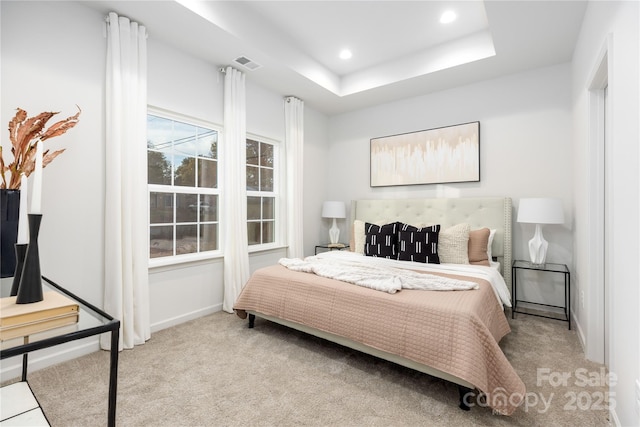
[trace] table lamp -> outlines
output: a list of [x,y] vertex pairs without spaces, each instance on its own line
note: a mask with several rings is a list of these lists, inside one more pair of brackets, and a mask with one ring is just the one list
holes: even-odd
[[531,263],[535,265],[543,265],[545,262],[548,243],[544,238],[542,234],[542,224],[564,224],[564,217],[562,200],[553,198],[526,198],[520,199],[517,220],[517,222],[524,223],[531,223],[536,224],[536,228],[534,236],[529,242],[529,250]]
[[346,217],[346,210],[344,202],[336,201],[326,201],[323,203],[322,214],[322,218],[332,218],[333,222],[332,226],[329,231],[330,244],[336,245],[339,241],[339,235],[340,231],[336,223],[336,219],[341,218],[341,219]]

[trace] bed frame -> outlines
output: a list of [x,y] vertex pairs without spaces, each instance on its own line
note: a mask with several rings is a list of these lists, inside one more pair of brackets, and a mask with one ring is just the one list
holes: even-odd
[[[372,222],[387,222],[400,221],[411,224],[439,224],[444,228],[464,222],[469,223],[472,229],[487,227],[496,231],[492,247],[492,255],[500,264],[502,273],[508,289],[511,289],[512,237],[512,204],[510,198],[440,198],[438,199],[403,199],[357,200],[352,201],[351,206],[350,225],[355,219]],[[460,409],[469,410],[467,394],[472,392],[475,387],[466,381],[447,373],[388,352],[382,351],[340,336],[311,328],[304,325],[249,311],[249,328],[253,328],[256,316],[318,337],[409,368],[459,385]]]

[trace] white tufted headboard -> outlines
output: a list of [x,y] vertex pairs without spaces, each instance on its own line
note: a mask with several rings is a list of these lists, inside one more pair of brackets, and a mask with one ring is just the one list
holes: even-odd
[[512,204],[510,198],[437,198],[435,199],[397,199],[355,200],[351,202],[350,223],[351,229],[355,220],[386,223],[397,221],[415,225],[440,224],[443,229],[461,223],[469,223],[472,230],[485,227],[496,230],[492,248],[492,256],[497,257],[508,289],[511,290],[512,238]]

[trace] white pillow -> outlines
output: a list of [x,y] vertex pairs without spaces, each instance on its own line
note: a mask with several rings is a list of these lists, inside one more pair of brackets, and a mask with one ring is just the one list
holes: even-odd
[[466,223],[461,223],[440,231],[438,239],[438,256],[441,263],[469,264],[468,251],[468,244],[470,228],[470,225]]
[[488,241],[487,249],[488,259],[490,263],[493,261],[492,256],[492,243],[494,239],[496,233],[496,229],[490,229],[490,233]]

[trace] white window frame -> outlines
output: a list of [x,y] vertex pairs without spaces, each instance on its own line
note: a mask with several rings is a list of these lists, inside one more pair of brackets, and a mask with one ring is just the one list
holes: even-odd
[[[217,220],[218,228],[218,249],[210,251],[199,252],[186,254],[175,255],[156,258],[151,258],[149,254],[149,268],[159,267],[217,258],[222,257],[222,226],[221,215],[223,199],[222,182],[221,170],[223,169],[219,155],[217,159],[218,167],[217,188],[191,187],[169,185],[153,184],[147,184],[148,188],[147,190],[148,206],[150,206],[150,197],[152,192],[158,192],[170,194],[185,194],[214,195],[218,196],[218,216]],[[220,125],[210,122],[148,105],[147,110],[147,114],[192,125],[214,130],[218,132],[218,155],[220,152],[220,147],[222,143],[223,129]],[[200,225],[200,212],[198,211],[197,218],[197,222],[191,223],[179,223],[182,225]],[[147,227],[151,232],[150,212],[147,213]],[[166,224],[174,226],[173,230],[174,234],[174,253],[175,251],[175,228],[176,222]],[[176,213],[176,202],[173,203],[174,215],[174,220]],[[172,170],[172,179],[174,178]]]
[[[247,132],[246,139],[273,145],[274,161],[274,174],[273,178],[274,180],[273,191],[246,191],[247,197],[274,197],[274,242],[262,244],[247,245],[250,253],[279,248],[285,246],[284,231],[284,213],[286,210],[283,204],[284,199],[283,195],[284,193],[283,186],[285,182],[282,169],[284,164],[283,160],[284,156],[284,146],[280,141]],[[247,225],[250,220],[247,219]]]

